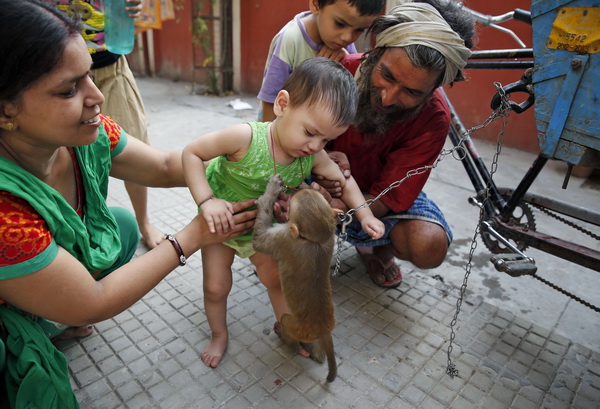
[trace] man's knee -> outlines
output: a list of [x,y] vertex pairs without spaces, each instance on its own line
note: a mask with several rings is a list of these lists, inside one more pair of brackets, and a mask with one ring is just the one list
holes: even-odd
[[435,268],[441,265],[445,259],[448,248],[447,240],[444,234],[444,240],[433,240],[428,243],[422,248],[415,252],[412,262],[414,264],[418,267],[424,269],[430,269]]
[[434,223],[418,220],[407,220],[406,223],[399,222],[397,227],[391,236],[392,243],[397,252],[396,256],[401,259],[408,260],[419,268],[425,269],[429,269],[437,267],[442,264],[446,256],[448,248],[448,240],[445,230],[439,225]]

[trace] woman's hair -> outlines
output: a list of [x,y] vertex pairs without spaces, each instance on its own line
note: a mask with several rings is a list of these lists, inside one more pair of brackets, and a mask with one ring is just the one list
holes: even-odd
[[73,19],[55,7],[37,0],[0,0],[0,102],[15,102],[19,100],[23,92],[44,76],[55,69],[61,59],[70,36],[79,35],[81,31],[81,23]]
[[306,104],[310,106],[321,103],[328,107],[333,117],[333,125],[346,126],[351,124],[356,114],[358,99],[358,93],[355,80],[348,70],[339,63],[324,57],[314,57],[306,60],[293,70],[291,75],[284,84],[282,89],[286,90],[290,96],[290,106],[298,107]]

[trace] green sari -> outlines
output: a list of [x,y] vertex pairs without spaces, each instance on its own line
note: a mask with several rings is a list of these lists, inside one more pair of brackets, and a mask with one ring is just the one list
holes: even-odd
[[[40,269],[51,263],[58,251],[59,245],[80,261],[90,273],[111,268],[121,253],[121,242],[117,223],[106,203],[111,159],[123,150],[127,140],[126,133],[121,132],[121,140],[111,152],[109,139],[102,125],[98,137],[94,144],[75,148],[85,192],[85,201],[82,219],[57,191],[5,158],[0,158],[0,188],[26,200],[46,222],[53,237],[51,244],[36,265]],[[0,319],[7,330],[6,345],[6,388],[10,407],[19,409],[32,408],[79,408],[70,385],[66,358],[51,342],[37,322],[38,317],[32,317],[13,307],[0,305]],[[23,275],[19,265],[0,267],[0,277],[11,278]]]

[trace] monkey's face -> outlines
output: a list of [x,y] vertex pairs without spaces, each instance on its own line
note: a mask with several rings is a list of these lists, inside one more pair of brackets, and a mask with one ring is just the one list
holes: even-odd
[[319,243],[324,243],[330,239],[335,232],[335,228],[336,222],[333,210],[323,196],[319,193],[311,189],[302,189],[292,197],[288,213],[290,228],[297,229],[297,235],[307,240]]

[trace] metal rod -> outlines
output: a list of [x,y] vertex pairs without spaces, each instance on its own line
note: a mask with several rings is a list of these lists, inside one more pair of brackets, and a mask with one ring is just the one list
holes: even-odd
[[468,61],[465,67],[467,69],[497,69],[501,70],[508,69],[515,69],[524,70],[530,68],[534,66],[534,61]]
[[471,57],[470,55],[469,60],[481,59],[516,58],[533,58],[533,48],[528,48],[526,49],[511,49],[489,50],[483,50],[473,51]]

